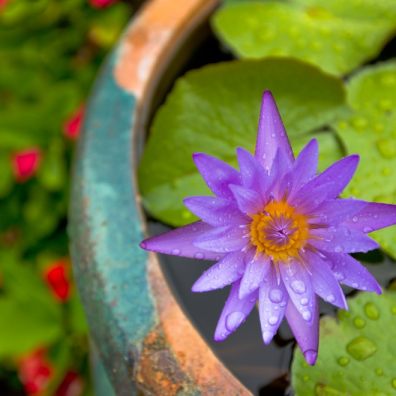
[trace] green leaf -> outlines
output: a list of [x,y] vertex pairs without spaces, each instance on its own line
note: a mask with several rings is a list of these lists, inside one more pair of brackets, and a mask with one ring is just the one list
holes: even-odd
[[[334,126],[345,145],[348,153],[358,153],[361,159],[357,172],[344,195],[352,195],[357,198],[372,201],[390,203],[396,203],[396,187],[395,183],[396,167],[396,61],[391,61],[366,68],[352,77],[348,84],[348,102],[354,111],[351,115],[338,121]],[[396,226],[374,233],[373,236],[389,254],[396,258]]]
[[214,31],[218,36],[237,56],[245,58],[262,58],[268,56],[288,56],[303,60],[316,65],[333,74],[340,75],[344,74],[378,55],[385,44],[394,34],[396,23],[396,4],[393,0],[375,2],[371,0],[349,1],[332,0],[324,2],[320,0],[297,0],[291,3],[246,1],[227,5],[217,11],[212,20]]
[[[294,148],[299,148],[315,135],[313,131],[321,129],[338,115],[343,113],[345,100],[342,82],[336,78],[324,74],[318,69],[298,61],[274,58],[261,61],[237,61],[211,65],[196,71],[191,72],[177,81],[176,85],[163,106],[156,115],[139,169],[139,181],[144,203],[149,212],[162,221],[174,225],[179,225],[191,222],[194,218],[190,212],[183,208],[182,199],[187,196],[209,194],[192,161],[192,153],[201,151],[218,157],[234,165],[236,164],[235,149],[240,146],[253,151],[255,142],[262,92],[266,89],[271,89],[276,99]],[[328,131],[315,134],[327,148],[325,157],[321,157],[322,167],[340,156],[341,152],[333,135]]]
[[396,346],[392,330],[396,319],[396,292],[387,292],[380,296],[370,293],[360,293],[357,297],[348,299],[350,311],[338,311],[338,319],[325,316],[320,321],[320,342],[318,359],[316,365],[312,367],[307,365],[300,351],[296,349],[292,366],[292,383],[296,396],[314,395],[329,396],[393,395],[396,391]]
[[12,255],[2,254],[0,267],[4,292],[0,299],[0,316],[1,320],[0,333],[0,358],[20,355],[40,346],[47,346],[60,338],[63,333],[60,306],[53,298],[43,281],[33,269],[17,261]]

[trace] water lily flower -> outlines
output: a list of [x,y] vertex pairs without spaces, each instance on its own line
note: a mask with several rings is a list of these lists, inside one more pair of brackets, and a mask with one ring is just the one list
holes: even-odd
[[214,337],[218,341],[224,340],[242,324],[257,302],[264,344],[269,344],[276,333],[283,318],[285,317],[308,363],[312,365],[317,360],[319,318],[318,297],[342,309],[348,308],[340,283],[362,290],[381,293],[381,288],[372,275],[349,253],[364,252],[380,247],[367,233],[396,223],[396,205],[367,202],[355,199],[340,199],[340,194],[352,178],[359,161],[358,155],[351,155],[338,161],[321,173],[317,172],[318,144],[315,139],[311,140],[295,159],[281,118],[271,93],[267,90],[263,95],[256,146],[254,155],[241,148],[237,149],[239,171],[218,159],[203,153],[194,154],[193,159],[204,180],[215,196],[188,197],[184,202],[188,209],[203,220],[145,240],[140,245],[144,249],[165,254],[218,261],[193,284],[192,292],[204,292],[231,285],[231,290],[219,319]]

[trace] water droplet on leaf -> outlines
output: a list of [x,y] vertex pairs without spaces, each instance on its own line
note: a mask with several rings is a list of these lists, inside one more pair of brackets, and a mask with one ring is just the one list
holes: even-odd
[[346,347],[347,352],[355,359],[359,361],[365,360],[377,352],[377,348],[374,342],[363,336],[359,336],[352,340]]
[[376,320],[379,318],[380,314],[378,309],[374,303],[370,302],[365,305],[364,310],[366,315],[369,319]]

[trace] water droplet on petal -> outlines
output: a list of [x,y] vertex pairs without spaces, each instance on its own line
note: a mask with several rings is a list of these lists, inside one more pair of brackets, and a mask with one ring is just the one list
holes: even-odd
[[344,367],[348,365],[350,361],[350,359],[348,357],[344,356],[342,357],[341,357],[337,360],[338,364]]
[[236,311],[231,313],[226,317],[226,327],[229,331],[233,332],[234,331],[239,327],[243,320],[244,320],[245,316],[242,312]]
[[375,304],[370,302],[365,305],[364,310],[367,317],[372,320],[376,320],[379,318],[380,314],[378,309]]
[[301,304],[305,306],[306,305],[308,304],[308,298],[305,297],[301,299],[300,302]]
[[196,252],[198,253],[195,253],[194,257],[197,259],[202,259],[204,258],[204,254],[200,252]]
[[302,314],[304,320],[308,321],[310,320],[312,316],[310,312],[308,311],[304,311]]
[[270,300],[274,303],[280,303],[283,297],[283,292],[279,289],[272,289],[269,294],[269,296]]
[[340,253],[344,251],[343,250],[342,246],[338,245],[334,248],[334,250],[336,253]]
[[358,222],[358,217],[356,216],[355,215],[352,219],[353,222],[356,223]]
[[262,334],[265,345],[266,344],[270,343],[271,339],[272,341],[273,334],[269,331],[264,331]]
[[294,280],[291,284],[291,287],[296,293],[301,294],[305,292],[306,288],[306,287],[303,281],[298,280]]
[[373,341],[363,336],[359,336],[352,340],[346,347],[347,352],[355,359],[359,361],[365,360],[369,357],[376,353],[377,348]]
[[273,315],[275,316],[270,316],[269,320],[268,318],[268,323],[271,325],[275,325],[277,324],[279,320],[279,316],[277,316]]
[[330,303],[333,303],[335,300],[335,296],[333,294],[329,294],[326,298],[326,301]]
[[180,249],[173,249],[171,252],[171,254],[176,256],[180,255],[181,252]]

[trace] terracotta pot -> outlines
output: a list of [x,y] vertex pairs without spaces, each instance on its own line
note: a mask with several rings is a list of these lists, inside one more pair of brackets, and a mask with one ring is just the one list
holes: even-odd
[[95,86],[88,109],[75,167],[70,222],[71,248],[75,274],[90,326],[92,338],[116,395],[148,394],[153,395],[247,395],[251,394],[216,357],[178,305],[160,269],[157,256],[139,249],[138,244],[144,237],[145,223],[136,182],[136,164],[145,139],[146,127],[156,101],[196,46],[205,29],[208,16],[217,4],[217,0],[153,0],[145,5],[136,16],[116,49],[105,65]]

